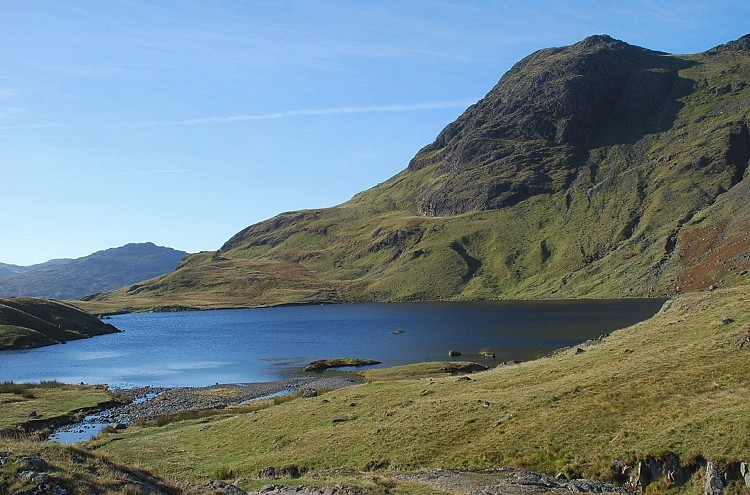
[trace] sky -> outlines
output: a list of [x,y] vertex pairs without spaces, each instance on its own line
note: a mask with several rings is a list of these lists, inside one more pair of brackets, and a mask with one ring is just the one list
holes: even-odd
[[629,43],[671,53],[696,53],[750,33],[750,3],[746,0],[595,1],[313,0],[153,0],[1,0],[0,5],[0,262],[27,266],[56,258],[76,258],[131,242],[150,242],[191,252],[215,250],[239,230],[285,211],[334,206],[402,171],[415,154],[470,105],[481,99],[513,64],[539,48],[572,44],[592,34],[606,34]]

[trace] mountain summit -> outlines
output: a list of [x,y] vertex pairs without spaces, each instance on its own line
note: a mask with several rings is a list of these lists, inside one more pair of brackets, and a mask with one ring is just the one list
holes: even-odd
[[496,209],[516,204],[534,195],[558,192],[571,186],[591,150],[603,146],[633,143],[645,135],[665,130],[673,124],[679,99],[690,92],[690,82],[679,77],[680,70],[690,67],[694,62],[633,46],[606,36],[593,36],[569,47],[540,50],[524,59],[507,72],[489,94],[441,132],[434,142],[419,152],[409,165],[410,171],[432,166],[438,179],[421,192],[417,206],[421,214],[440,216],[482,209]]
[[671,55],[639,47],[599,34],[570,46],[536,51],[513,66],[484,98],[469,108],[417,154],[400,174],[336,207],[285,213],[240,231],[217,252],[189,256],[172,274],[102,297],[100,303],[156,307],[158,301],[204,307],[313,302],[566,297],[660,296],[718,286],[742,284],[750,264],[750,183],[745,177],[750,155],[750,35],[694,55]]

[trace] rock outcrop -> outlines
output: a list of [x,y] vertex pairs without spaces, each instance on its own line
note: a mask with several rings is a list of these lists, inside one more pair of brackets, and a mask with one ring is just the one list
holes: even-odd
[[629,489],[645,493],[649,485],[655,482],[660,481],[671,487],[683,485],[699,473],[703,472],[703,495],[722,495],[727,487],[733,483],[737,483],[744,487],[750,488],[750,468],[747,462],[739,461],[724,463],[699,458],[682,465],[680,458],[674,454],[668,453],[659,458],[647,457],[638,461],[634,466],[625,465],[616,460],[613,464],[612,469],[614,479],[624,484]]
[[441,132],[433,143],[422,149],[409,164],[409,170],[418,170],[429,165],[437,165],[436,172],[441,179],[425,188],[419,196],[419,213],[432,216],[452,215],[480,209],[496,209],[512,205],[535,195],[560,191],[570,186],[590,149],[599,146],[632,143],[644,135],[662,130],[669,124],[667,115],[674,113],[678,98],[690,91],[690,83],[679,78],[679,71],[694,63],[624,43],[607,36],[592,36],[572,46],[540,50],[522,60],[506,73],[492,91]]

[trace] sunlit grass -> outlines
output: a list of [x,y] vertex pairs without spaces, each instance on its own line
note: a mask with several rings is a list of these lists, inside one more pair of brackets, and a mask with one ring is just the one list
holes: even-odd
[[0,431],[11,429],[17,426],[22,426],[30,420],[42,421],[69,415],[75,412],[95,407],[99,404],[112,401],[113,397],[106,387],[97,385],[69,385],[56,382],[43,382],[36,384],[16,384],[7,382],[0,385]]
[[750,328],[750,315],[745,310],[750,299],[745,288],[679,297],[668,309],[648,321],[613,334],[598,345],[512,366],[502,367],[468,376],[441,376],[435,364],[388,371],[368,370],[376,381],[247,413],[171,423],[160,428],[148,427],[103,437],[91,446],[124,463],[139,461],[164,475],[190,479],[208,477],[219,468],[231,469],[239,478],[255,479],[260,469],[293,466],[309,473],[334,469],[362,471],[373,465],[402,469],[441,468],[485,468],[506,465],[574,476],[612,477],[611,464],[616,459],[631,463],[646,456],[674,452],[686,462],[699,456],[719,460],[742,460],[750,455],[750,392],[746,377],[750,371],[747,352],[733,346],[736,339]]

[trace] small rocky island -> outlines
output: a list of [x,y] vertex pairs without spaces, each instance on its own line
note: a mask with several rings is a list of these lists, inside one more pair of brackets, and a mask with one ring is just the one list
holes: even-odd
[[349,358],[335,358],[333,359],[325,359],[312,362],[303,368],[305,372],[321,372],[331,368],[352,367],[358,367],[382,364],[378,361],[369,359]]
[[62,343],[72,340],[119,332],[117,328],[102,321],[98,318],[72,305],[55,300],[36,298],[8,298],[0,300],[0,350],[32,348]]

